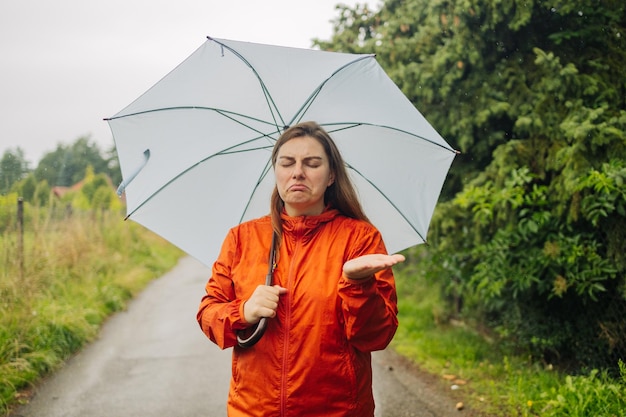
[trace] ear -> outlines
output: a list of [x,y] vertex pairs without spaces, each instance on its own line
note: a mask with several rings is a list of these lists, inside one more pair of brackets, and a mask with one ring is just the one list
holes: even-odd
[[333,174],[331,173],[329,177],[329,181],[328,182],[327,187],[329,187],[334,183],[335,179]]

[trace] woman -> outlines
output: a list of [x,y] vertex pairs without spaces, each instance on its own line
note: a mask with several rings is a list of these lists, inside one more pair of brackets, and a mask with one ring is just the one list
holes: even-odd
[[[339,151],[327,132],[314,122],[306,122],[288,128],[275,144],[272,155],[276,184],[272,194],[270,215],[243,223],[230,230],[215,264],[197,315],[198,322],[206,335],[222,349],[234,346],[230,389],[227,407],[229,416],[351,416],[366,417],[375,414],[372,388],[371,351],[384,349],[394,336],[398,324],[395,285],[391,266],[405,259],[400,255],[387,255],[380,233],[369,222],[363,212]],[[237,333],[254,325],[267,316],[267,330],[258,343],[248,349],[237,346]],[[278,243],[273,286],[260,285],[266,273],[272,232],[277,234]]]

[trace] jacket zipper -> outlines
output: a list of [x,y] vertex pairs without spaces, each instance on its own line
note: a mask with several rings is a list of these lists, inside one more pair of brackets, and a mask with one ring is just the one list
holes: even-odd
[[304,221],[300,221],[297,225],[294,231],[295,242],[294,249],[289,266],[287,283],[288,293],[286,294],[288,297],[288,302],[286,307],[284,336],[283,345],[283,354],[281,374],[281,391],[280,414],[281,417],[286,417],[287,386],[288,366],[289,360],[288,356],[289,348],[289,336],[291,324],[291,313],[293,296],[291,293],[293,286],[294,273],[293,268],[296,263],[295,261],[301,245],[301,239],[304,228]]

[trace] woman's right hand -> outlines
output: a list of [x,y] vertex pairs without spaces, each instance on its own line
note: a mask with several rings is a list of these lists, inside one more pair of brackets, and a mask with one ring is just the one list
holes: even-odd
[[249,299],[244,304],[244,320],[250,324],[255,324],[259,322],[262,317],[266,317],[271,318],[275,316],[281,294],[285,294],[288,290],[277,285],[271,286],[263,285],[259,285],[254,291]]

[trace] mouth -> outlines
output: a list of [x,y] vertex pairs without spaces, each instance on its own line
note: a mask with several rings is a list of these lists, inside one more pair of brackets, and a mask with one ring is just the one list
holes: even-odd
[[300,184],[294,184],[288,188],[288,191],[306,191],[307,189],[308,188],[304,185]]

